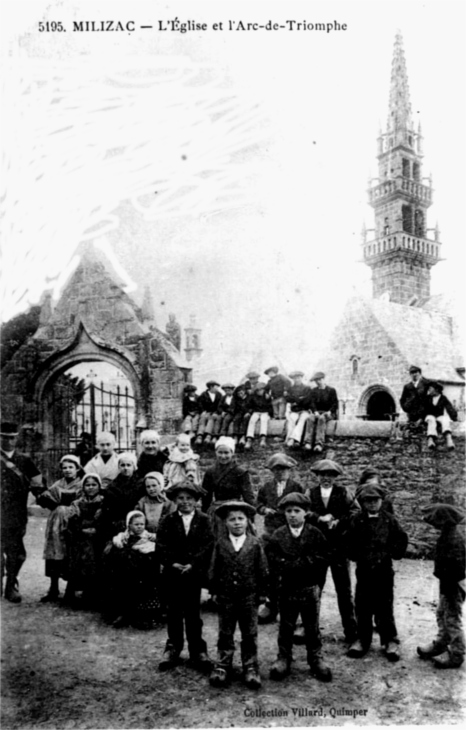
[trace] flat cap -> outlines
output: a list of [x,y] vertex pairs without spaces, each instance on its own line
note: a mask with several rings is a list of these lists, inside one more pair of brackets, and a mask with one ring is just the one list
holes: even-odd
[[325,379],[325,373],[321,371],[316,371],[309,380],[313,381],[321,379]]
[[304,376],[304,372],[299,370],[297,370],[290,373],[289,372],[289,377],[291,378],[302,377]]
[[428,386],[428,387],[432,387],[436,389],[439,393],[443,392],[443,385],[440,383],[436,381],[429,381]]
[[281,468],[291,468],[296,466],[297,462],[293,459],[282,452],[280,452],[272,455],[267,461],[266,466],[268,469]]
[[246,377],[249,379],[258,379],[260,376],[260,374],[254,371],[252,371],[248,373]]
[[408,371],[410,374],[413,373],[418,372],[422,372],[421,368],[415,365],[411,365]]
[[231,382],[227,382],[223,384],[222,383],[221,387],[223,390],[228,389],[235,389],[236,386],[232,383]]
[[272,372],[277,373],[278,373],[279,369],[277,366],[272,366],[263,371],[265,375],[266,373],[266,375]]
[[255,391],[258,390],[265,389],[267,384],[261,381],[259,381],[254,385],[254,389]]
[[184,388],[184,392],[194,392],[197,390],[197,386],[192,384],[187,384]]
[[278,504],[279,508],[284,510],[290,506],[297,506],[304,510],[310,510],[311,506],[311,503],[307,496],[298,492],[291,492],[282,498]]
[[220,383],[217,381],[213,379],[212,379],[208,381],[207,381],[206,385],[207,387],[216,386],[220,386]]
[[328,459],[323,459],[314,463],[310,470],[317,474],[326,473],[332,473],[336,475],[340,475],[343,474],[343,470],[341,466],[335,461]]
[[220,504],[215,508],[215,512],[220,518],[225,518],[230,510],[239,510],[245,513],[249,519],[253,519],[256,513],[255,508],[247,502],[239,500],[228,500]]
[[356,498],[358,501],[362,501],[367,498],[377,498],[384,499],[385,495],[385,491],[380,487],[374,484],[368,483],[356,489]]

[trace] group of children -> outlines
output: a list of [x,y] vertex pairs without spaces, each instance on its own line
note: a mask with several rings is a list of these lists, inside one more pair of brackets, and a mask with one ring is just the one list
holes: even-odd
[[213,379],[206,383],[206,390],[197,397],[196,393],[197,387],[191,384],[185,386],[183,400],[183,418],[182,431],[190,435],[198,445],[203,443],[214,445],[219,436],[231,436],[240,448],[251,449],[258,430],[261,446],[265,446],[270,419],[286,419],[286,442],[291,449],[302,444],[306,450],[320,452],[323,448],[327,421],[338,418],[338,399],[335,389],[325,385],[325,373],[317,372],[311,378],[315,388],[303,383],[303,371],[293,371],[288,377],[279,372],[278,367],[272,366],[263,372],[268,378],[267,382],[261,381],[259,372],[251,371],[244,382],[237,386],[229,382],[222,385]]
[[[212,669],[209,680],[214,687],[226,687],[232,676],[235,629],[238,623],[242,635],[241,654],[245,684],[251,688],[261,687],[257,646],[258,624],[279,619],[277,657],[270,670],[270,678],[280,680],[290,672],[298,620],[301,616],[310,674],[327,683],[333,676],[323,657],[319,623],[321,593],[330,567],[335,586],[349,657],[364,657],[371,645],[374,620],[386,658],[395,662],[401,657],[393,611],[394,586],[392,562],[404,556],[409,539],[394,516],[392,505],[374,470],[366,469],[354,496],[336,482],[343,469],[335,462],[325,458],[311,467],[319,483],[306,492],[290,475],[295,461],[282,451],[273,455],[266,464],[274,476],[254,494],[247,469],[235,462],[236,440],[224,435],[215,442],[216,461],[200,482],[198,473],[180,473],[169,487],[161,471],[147,471],[162,461],[178,469],[191,449],[183,438],[163,458],[157,433],[148,432],[142,437],[143,451],[138,460],[131,454],[118,455],[119,476],[103,491],[99,473],[88,472],[81,481],[76,456],[62,458],[63,478],[38,499],[53,508],[46,533],[46,573],[51,579],[50,591],[44,600],[58,600],[58,577],[68,578],[67,597],[73,599],[78,591],[98,595],[100,577],[112,623],[119,627],[139,617],[146,626],[155,612],[166,617],[168,638],[159,670],[166,671],[177,664],[186,638],[191,662],[203,671]],[[435,572],[440,581],[439,634],[432,644],[417,648],[420,658],[432,658],[437,667],[456,667],[462,663],[465,650],[460,618],[465,589],[458,581],[464,580],[464,515],[458,508],[436,505],[425,519],[441,530]],[[218,657],[212,668],[203,636],[200,609],[202,587],[208,589],[218,610]],[[352,600],[349,560],[356,561],[356,588],[354,605]],[[264,534],[258,539],[254,522],[256,512],[263,516]]]

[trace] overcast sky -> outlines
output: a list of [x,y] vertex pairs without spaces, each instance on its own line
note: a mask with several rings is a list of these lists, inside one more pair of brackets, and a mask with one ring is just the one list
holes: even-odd
[[[275,355],[288,367],[310,368],[353,290],[370,295],[370,271],[360,261],[360,228],[373,226],[373,211],[367,204],[367,180],[377,175],[376,142],[379,124],[386,125],[393,44],[397,28],[403,35],[414,119],[421,118],[425,153],[423,175],[433,175],[434,203],[428,214],[428,228],[439,222],[444,260],[432,270],[432,294],[464,288],[465,112],[464,2],[366,2],[324,3],[294,2],[3,3],[6,68],[2,105],[6,203],[2,226],[4,260],[2,280],[3,314],[5,320],[36,302],[45,288],[53,288],[56,296],[76,262],[75,251],[81,240],[93,240],[112,256],[135,299],[140,303],[145,284],[152,288],[157,324],[163,329],[172,310],[185,327],[191,314],[197,314],[206,354],[226,363],[236,358],[247,362],[260,350],[266,359]],[[208,31],[186,33],[137,29],[133,34],[72,32],[72,20],[134,20],[137,27],[175,18],[208,23]],[[290,21],[347,23],[347,31],[227,31],[228,20],[265,23]],[[38,21],[62,21],[67,33],[37,32]],[[223,22],[224,31],[213,31],[214,22]]]

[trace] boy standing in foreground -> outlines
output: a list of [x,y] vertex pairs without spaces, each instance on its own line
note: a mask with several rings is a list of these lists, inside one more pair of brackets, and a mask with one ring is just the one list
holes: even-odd
[[275,680],[281,680],[289,673],[292,660],[293,638],[298,616],[302,618],[310,673],[321,681],[328,682],[332,679],[331,670],[324,663],[321,650],[322,646],[319,623],[321,587],[325,570],[328,563],[328,552],[326,539],[318,529],[306,523],[304,519],[311,506],[308,498],[300,493],[294,492],[285,496],[279,503],[280,509],[284,510],[287,524],[276,530],[267,544],[266,551],[270,567],[271,579],[278,587],[280,620],[278,638],[278,656],[271,668],[270,677]]
[[168,637],[164,655],[158,669],[165,671],[175,666],[183,649],[185,628],[191,662],[202,670],[210,669],[211,665],[207,652],[207,647],[202,635],[203,624],[200,615],[201,586],[209,564],[213,543],[213,539],[209,517],[196,509],[196,503],[204,491],[189,480],[170,487],[165,494],[174,501],[177,509],[163,520],[158,532],[157,547],[163,567],[167,602],[167,627]]
[[424,512],[424,521],[440,531],[435,553],[434,574],[439,579],[439,600],[437,610],[437,620],[438,630],[436,638],[429,644],[417,647],[417,653],[423,659],[433,659],[434,667],[442,669],[457,668],[463,664],[465,652],[465,639],[462,626],[462,608],[465,598],[465,513],[455,505],[443,504],[435,504],[426,508]]
[[356,562],[356,581],[355,607],[358,630],[358,640],[349,648],[348,657],[359,658],[366,654],[371,645],[374,619],[380,635],[380,641],[388,660],[394,662],[400,659],[399,643],[393,611],[394,589],[394,574],[392,564],[392,559],[400,560],[406,552],[408,537],[394,516],[381,509],[384,493],[379,487],[370,484],[364,486],[356,492],[356,497],[363,510],[353,516],[344,536],[349,558]]
[[246,502],[230,500],[217,507],[216,514],[225,521],[228,536],[220,536],[215,546],[209,573],[210,592],[215,598],[218,608],[219,625],[218,646],[218,658],[214,669],[210,677],[210,685],[223,688],[230,680],[235,647],[234,635],[237,622],[242,634],[241,651],[245,685],[253,690],[261,687],[258,663],[257,648],[257,612],[260,601],[266,595],[268,574],[267,562],[260,541],[255,537],[247,533],[248,518],[252,520],[256,510]]

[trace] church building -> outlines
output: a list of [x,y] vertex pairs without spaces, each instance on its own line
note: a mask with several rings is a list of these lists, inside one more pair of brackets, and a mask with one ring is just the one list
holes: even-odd
[[464,367],[457,328],[445,297],[430,297],[431,268],[441,259],[441,246],[438,229],[427,228],[427,211],[433,201],[432,181],[422,176],[423,142],[420,125],[415,129],[413,124],[406,65],[401,36],[398,32],[395,42],[391,74],[387,128],[378,138],[378,179],[371,181],[368,200],[374,211],[374,228],[362,231],[362,259],[372,269],[372,298],[354,297],[348,302],[341,320],[334,331],[326,353],[317,368],[325,371],[327,382],[338,389],[341,418],[366,418],[370,420],[389,420],[402,413],[399,403],[403,385],[409,380],[408,369],[410,365],[420,366],[425,377],[440,381],[444,386],[444,392],[460,411],[460,418],[464,418]]

